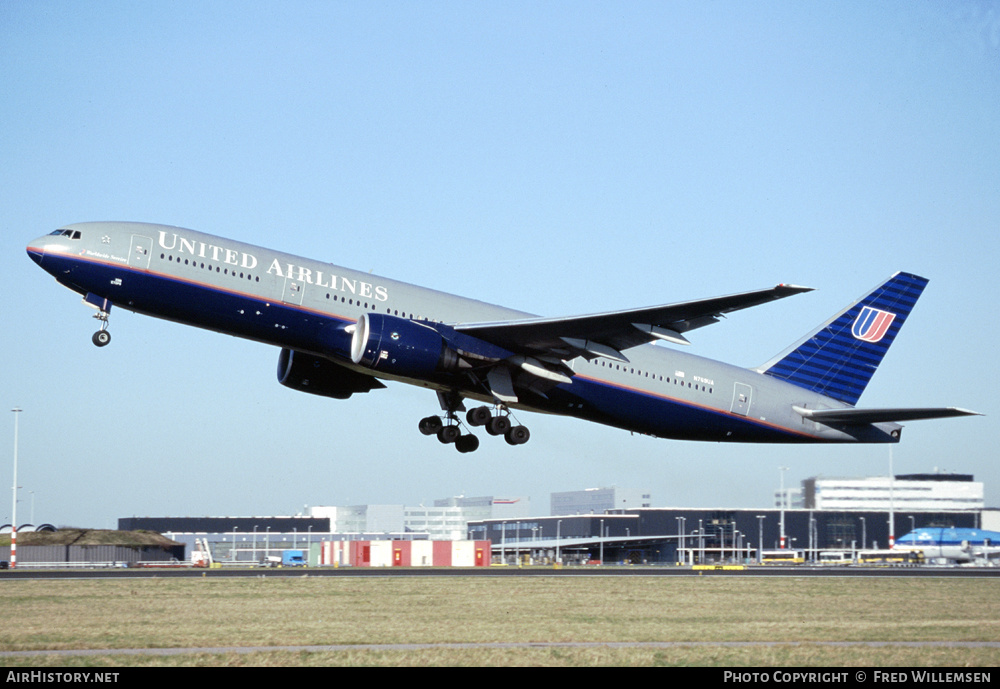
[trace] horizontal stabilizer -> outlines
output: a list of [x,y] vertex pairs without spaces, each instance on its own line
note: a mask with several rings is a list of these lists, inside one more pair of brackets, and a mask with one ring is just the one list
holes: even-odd
[[859,409],[853,408],[813,410],[795,406],[793,410],[805,418],[824,424],[863,425],[878,423],[896,422],[964,416],[980,415],[979,413],[955,407],[937,408],[905,408]]

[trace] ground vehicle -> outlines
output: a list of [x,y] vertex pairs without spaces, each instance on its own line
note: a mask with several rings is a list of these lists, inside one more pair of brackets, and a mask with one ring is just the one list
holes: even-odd
[[891,549],[882,549],[878,550],[864,550],[859,552],[858,557],[858,562],[864,564],[922,564],[924,560],[923,552],[918,551],[910,551]]
[[304,551],[300,550],[282,550],[281,566],[306,566],[307,562]]
[[764,564],[802,564],[804,561],[804,553],[802,550],[788,549],[776,549],[772,550],[763,550],[761,553],[761,562]]

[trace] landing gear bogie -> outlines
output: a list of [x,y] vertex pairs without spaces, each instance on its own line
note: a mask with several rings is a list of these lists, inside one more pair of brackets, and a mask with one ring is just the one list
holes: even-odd
[[[464,411],[459,394],[438,393],[445,415],[424,417],[419,423],[419,429],[422,434],[430,436],[435,435],[442,444],[453,444],[460,453],[476,452],[481,442],[474,434],[462,432],[462,423],[457,413]],[[513,425],[508,410],[504,407],[500,408],[500,413],[494,416],[494,410],[487,406],[480,406],[468,410],[465,414],[465,422],[472,427],[484,427],[490,436],[503,436],[508,444],[514,446],[526,443],[531,436],[526,426]]]

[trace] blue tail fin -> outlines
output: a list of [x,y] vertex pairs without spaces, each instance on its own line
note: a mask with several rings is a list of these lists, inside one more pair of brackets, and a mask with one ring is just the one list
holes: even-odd
[[901,272],[894,275],[867,295],[835,316],[816,331],[760,368],[761,372],[852,405],[856,404],[927,283],[928,279]]

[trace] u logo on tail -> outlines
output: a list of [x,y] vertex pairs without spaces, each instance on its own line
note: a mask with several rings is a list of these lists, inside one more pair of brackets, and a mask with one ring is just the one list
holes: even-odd
[[852,328],[852,335],[857,339],[872,343],[877,343],[883,338],[895,318],[896,314],[871,307],[865,305],[854,322]]

